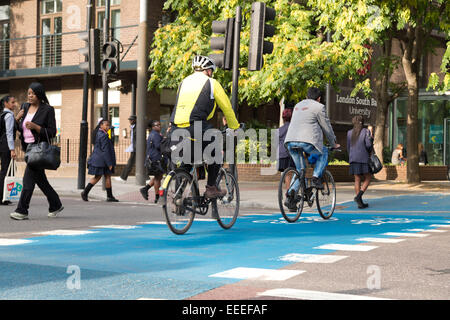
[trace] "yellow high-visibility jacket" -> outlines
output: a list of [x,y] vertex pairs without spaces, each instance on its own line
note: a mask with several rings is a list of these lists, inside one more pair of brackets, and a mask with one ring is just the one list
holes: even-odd
[[206,121],[212,118],[214,114],[217,104],[222,111],[227,121],[228,127],[232,129],[238,129],[239,125],[230,101],[223,88],[217,80],[209,77],[202,72],[195,72],[184,79],[179,87],[177,95],[175,107],[171,117],[171,122],[175,124],[177,127],[184,128],[191,126],[196,121]]

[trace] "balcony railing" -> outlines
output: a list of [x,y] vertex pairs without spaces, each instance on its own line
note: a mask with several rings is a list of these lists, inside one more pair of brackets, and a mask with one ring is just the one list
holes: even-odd
[[[0,70],[12,70],[25,69],[44,68],[58,66],[68,66],[77,65],[82,62],[83,56],[79,54],[78,49],[85,46],[85,42],[78,38],[78,34],[84,30],[73,32],[61,33],[46,35],[41,35],[10,39],[0,40]],[[127,60],[137,60],[137,53],[130,50],[137,46],[136,38],[138,34],[138,25],[117,27],[110,33],[119,35],[124,49],[124,53],[127,52]],[[103,35],[99,41],[103,44]],[[123,31],[117,32],[122,29]]]

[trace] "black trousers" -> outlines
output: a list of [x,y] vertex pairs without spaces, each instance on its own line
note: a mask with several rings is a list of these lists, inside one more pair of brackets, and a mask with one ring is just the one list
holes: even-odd
[[15,211],[22,214],[28,214],[28,211],[33,192],[36,184],[39,185],[38,186],[47,198],[49,205],[49,212],[55,211],[61,208],[62,204],[58,195],[49,182],[46,176],[44,169],[32,169],[27,164],[23,178],[23,187],[21,195],[19,201],[18,205]]
[[1,165],[0,178],[0,202],[4,201],[3,200],[4,182],[7,173],[8,167],[11,161],[11,155],[10,151],[0,152]]
[[135,152],[131,152],[131,154],[125,167],[122,172],[121,177],[123,180],[127,180],[128,177],[132,169],[135,164],[136,154]]

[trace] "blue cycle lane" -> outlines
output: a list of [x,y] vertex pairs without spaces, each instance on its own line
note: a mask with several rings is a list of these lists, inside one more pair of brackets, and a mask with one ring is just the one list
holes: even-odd
[[[248,215],[240,217],[231,230],[222,230],[216,222],[196,220],[187,234],[180,236],[172,234],[165,224],[143,224],[127,229],[101,228],[90,228],[85,234],[73,235],[52,235],[29,238],[21,244],[11,245],[0,245],[0,299],[136,299],[143,298],[166,299],[183,299],[240,280],[232,278],[210,277],[215,274],[236,268],[252,268],[279,269],[292,263],[281,258],[291,254],[326,254],[334,251],[317,248],[326,244],[360,244],[366,241],[357,240],[365,237],[392,238],[389,232],[407,232],[414,233],[450,224],[450,195],[431,195],[389,197],[370,200],[370,206],[367,211],[359,211],[352,202],[339,205],[331,220],[323,220],[317,213],[304,213],[297,223],[286,223],[279,213],[268,215]],[[70,286],[74,270],[78,270],[79,286],[74,288]]]

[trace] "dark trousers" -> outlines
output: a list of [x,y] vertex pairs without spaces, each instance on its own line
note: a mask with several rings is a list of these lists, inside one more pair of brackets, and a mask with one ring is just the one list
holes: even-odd
[[11,155],[10,151],[0,152],[1,163],[0,180],[0,202],[4,201],[3,200],[4,184],[4,182],[11,159]]
[[23,187],[21,195],[19,201],[18,205],[15,211],[24,214],[28,214],[28,210],[33,192],[36,184],[39,185],[38,186],[47,198],[49,205],[49,212],[55,211],[61,208],[62,204],[58,195],[52,187],[49,182],[46,176],[44,169],[32,169],[27,164],[25,171],[23,179]]
[[127,164],[123,170],[121,174],[121,178],[126,181],[132,169],[135,164],[136,154],[135,152],[131,152],[130,158],[128,160]]

